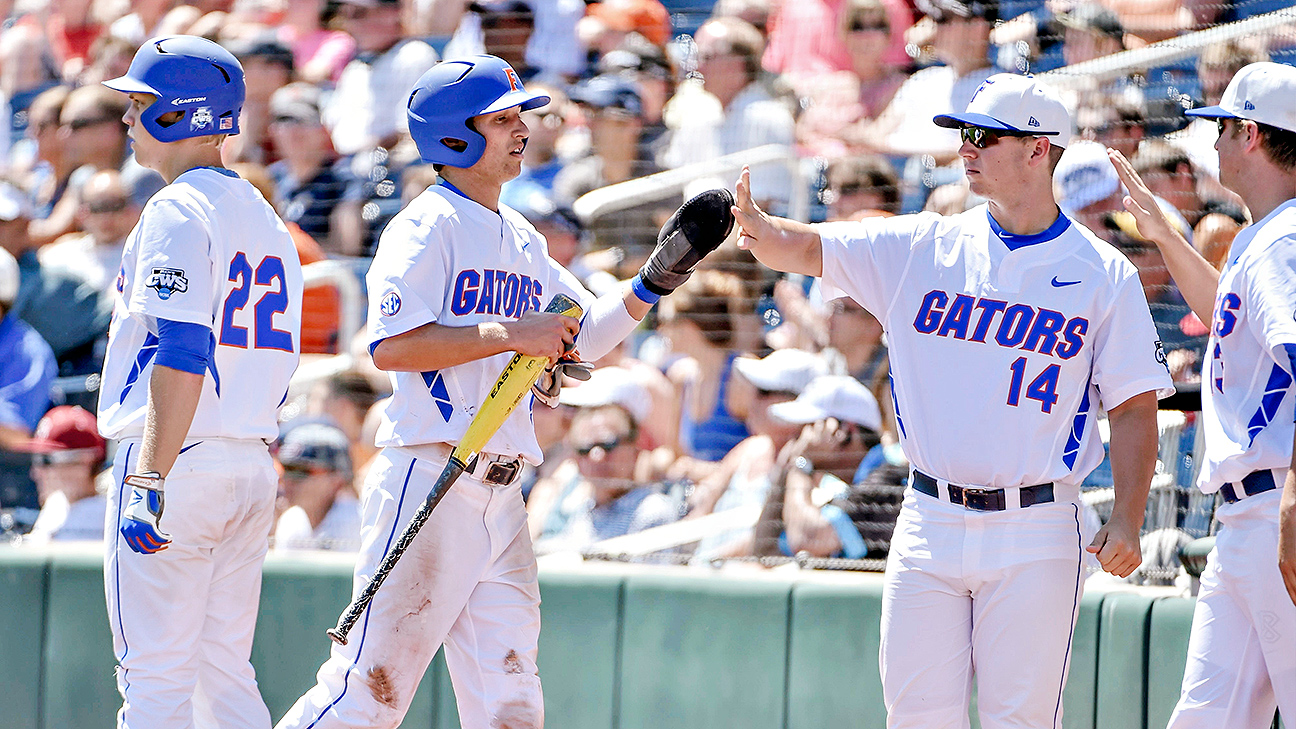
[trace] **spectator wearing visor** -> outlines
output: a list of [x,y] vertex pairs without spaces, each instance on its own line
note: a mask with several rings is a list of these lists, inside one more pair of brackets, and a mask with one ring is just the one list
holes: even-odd
[[276,458],[281,470],[280,497],[285,508],[278,518],[274,534],[275,551],[301,549],[326,549],[354,551],[358,548],[360,535],[360,504],[353,485],[353,472],[347,436],[338,428],[325,422],[308,422],[292,427],[282,438]]

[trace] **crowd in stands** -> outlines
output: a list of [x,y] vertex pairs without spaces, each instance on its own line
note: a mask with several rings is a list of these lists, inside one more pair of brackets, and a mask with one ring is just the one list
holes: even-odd
[[[1056,73],[1078,129],[1055,174],[1058,206],[1135,262],[1176,382],[1200,380],[1207,332],[1172,284],[1157,248],[1139,235],[1104,147],[1122,150],[1194,245],[1218,265],[1249,212],[1218,183],[1214,124],[1185,118],[1183,109],[1216,102],[1233,72],[1254,60],[1289,58],[1296,40],[1289,27],[1208,45],[1191,57],[1110,77],[1067,76],[1068,67],[1287,6],[1283,1],[979,0],[189,0],[11,0],[0,7],[0,240],[0,531],[29,540],[102,538],[106,444],[95,432],[93,412],[124,239],[163,180],[135,163],[121,118],[127,101],[98,82],[123,74],[136,48],[149,38],[182,32],[215,39],[241,60],[248,83],[239,134],[224,144],[224,162],[259,188],[289,226],[304,264],[338,261],[361,280],[386,222],[437,178],[419,159],[406,129],[405,102],[418,77],[440,60],[485,51],[509,60],[530,89],[551,96],[549,105],[522,114],[531,131],[523,173],[501,195],[547,237],[550,254],[600,294],[632,275],[654,244],[660,226],[690,191],[734,182],[706,167],[724,156],[773,144],[787,147],[786,160],[753,169],[752,194],[767,209],[819,221],[845,221],[925,211],[951,215],[981,203],[963,181],[957,132],[933,125],[933,115],[962,110],[984,78],[1001,71]],[[730,241],[583,382],[568,381],[555,410],[535,403],[534,421],[547,458],[522,479],[538,552],[600,552],[608,540],[679,522],[681,536],[620,542],[631,555],[699,561],[787,556],[884,557],[907,474],[889,394],[886,338],[876,317],[850,300],[825,301],[814,279],[772,274]],[[357,547],[361,487],[390,382],[368,362],[361,339],[341,341],[338,300],[326,289],[310,290],[304,371],[320,372],[287,402],[277,456],[282,475],[275,549]],[[700,169],[693,183],[580,215],[577,200],[593,191],[677,168]],[[330,356],[350,363],[341,371],[306,367]]]

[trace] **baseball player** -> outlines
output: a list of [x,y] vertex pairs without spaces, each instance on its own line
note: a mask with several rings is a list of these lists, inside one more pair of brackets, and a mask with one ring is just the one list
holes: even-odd
[[1202,321],[1212,321],[1202,388],[1205,451],[1198,482],[1202,492],[1221,494],[1215,513],[1221,527],[1201,578],[1180,699],[1168,725],[1173,729],[1270,726],[1276,706],[1289,726],[1296,720],[1296,467],[1293,461],[1293,375],[1296,371],[1296,114],[1296,67],[1266,62],[1246,65],[1231,79],[1218,105],[1186,112],[1217,121],[1220,182],[1241,197],[1257,222],[1239,231],[1219,272],[1172,228],[1138,176],[1120,152],[1108,151],[1130,194],[1123,201],[1137,220],[1140,232],[1157,244],[1186,300]]
[[[528,130],[519,113],[548,103],[548,97],[526,91],[513,68],[499,58],[483,55],[439,63],[421,78],[408,101],[409,129],[424,161],[434,164],[442,179],[411,202],[385,229],[368,275],[370,347],[375,366],[389,372],[394,389],[376,439],[381,447],[363,487],[361,546],[355,572],[355,589],[361,590],[432,487],[452,451],[514,351],[557,361],[572,347],[589,360],[599,359],[629,334],[657,299],[685,281],[698,259],[723,239],[732,225],[731,196],[721,189],[690,200],[663,228],[660,243],[631,285],[594,299],[571,274],[547,255],[546,242],[519,213],[499,203],[501,185],[520,174]],[[539,624],[537,569],[517,479],[523,462],[541,461],[527,398],[486,444],[475,464],[450,489],[378,591],[344,646],[334,645],[313,686],[279,722],[280,729],[398,726],[434,653],[443,643],[463,728],[542,727],[543,709],[536,659]],[[583,322],[542,311],[558,292],[582,303]]]
[[[1157,452],[1156,396],[1172,387],[1135,267],[1117,251],[1059,212],[1052,195],[1051,170],[1070,139],[1071,121],[1057,94],[1032,78],[999,73],[981,84],[963,113],[936,116],[935,123],[960,130],[960,154],[971,190],[990,202],[949,218],[928,214],[811,226],[768,216],[752,203],[745,170],[737,186],[740,244],[772,268],[821,277],[826,299],[846,294],[878,317],[889,337],[896,428],[913,469],[889,553],[884,590],[881,669],[889,727],[965,727],[975,665],[982,727],[1059,727],[1072,631],[1083,581],[1082,557],[1087,548],[1113,575],[1128,576],[1140,564],[1139,533]],[[1111,519],[1089,541],[1083,533],[1078,485],[1104,458],[1095,420],[1101,408],[1108,413],[1116,497]]]
[[118,715],[119,728],[270,727],[270,718],[258,690],[249,658],[261,583],[261,566],[274,516],[277,476],[266,444],[278,435],[277,414],[298,361],[303,276],[288,230],[253,186],[221,166],[220,148],[226,136],[238,133],[245,82],[238,60],[215,43],[191,35],[154,38],[139,48],[126,75],[104,83],[131,99],[124,118],[139,163],[160,173],[169,184],[152,197],[125,243],[99,405],[99,428],[104,437],[118,439],[108,510],[105,583],[123,706]]

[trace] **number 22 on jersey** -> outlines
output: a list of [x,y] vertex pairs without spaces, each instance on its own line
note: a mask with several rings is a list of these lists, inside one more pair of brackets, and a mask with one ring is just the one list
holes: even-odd
[[[222,345],[246,349],[249,345],[249,323],[252,331],[251,337],[253,349],[270,349],[294,352],[292,333],[274,328],[274,315],[287,312],[289,304],[285,268],[282,259],[276,256],[266,256],[253,268],[244,252],[239,251],[231,260],[227,280],[236,285],[225,298],[218,342]],[[251,318],[243,311],[247,306],[255,290],[265,289],[252,308]]]

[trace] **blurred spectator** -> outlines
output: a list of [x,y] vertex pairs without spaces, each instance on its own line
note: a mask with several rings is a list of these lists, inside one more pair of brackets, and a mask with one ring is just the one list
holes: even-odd
[[90,62],[86,69],[77,79],[81,85],[95,85],[126,74],[135,52],[139,45],[111,34],[99,36],[92,47]]
[[337,4],[328,0],[294,0],[285,3],[283,19],[277,30],[279,40],[291,49],[297,78],[311,84],[331,86],[337,82],[346,64],[354,57],[356,50],[355,40],[345,32],[329,27],[337,8]]
[[[265,167],[254,163],[237,162],[227,165],[230,170],[253,185],[266,201],[273,205],[279,202],[273,179]],[[288,230],[300,260],[303,266],[326,259],[327,255],[313,237],[303,231],[297,223],[284,219],[285,226]],[[318,293],[332,302],[329,308],[332,318],[337,319],[337,302],[332,290],[323,291],[309,288],[304,293],[303,308],[304,317],[311,311],[311,303]],[[303,353],[317,353],[321,351],[336,351],[336,341],[329,342],[333,349],[322,350],[312,349],[308,342],[309,337],[303,324]]]
[[538,498],[529,514],[544,525],[537,546],[538,551],[581,550],[605,539],[627,535],[677,520],[681,512],[679,501],[666,494],[660,484],[638,485],[635,475],[640,451],[635,447],[639,434],[639,420],[647,414],[648,395],[628,372],[619,368],[601,368],[598,377],[563,391],[560,400],[577,406],[565,439],[574,454],[575,470],[563,470],[536,486],[532,496],[548,493],[548,510],[542,514],[538,510],[542,503]]
[[1064,152],[1054,172],[1055,197],[1063,213],[1101,237],[1106,236],[1105,214],[1124,209],[1121,200],[1122,191],[1119,178],[1107,157],[1104,146],[1095,142],[1074,141]]
[[81,232],[64,236],[54,243],[38,249],[38,258],[42,267],[72,269],[88,282],[110,296],[115,290],[115,281],[120,268],[125,239],[138,221],[142,210],[131,198],[116,169],[108,169],[94,173],[82,187],[78,221]]
[[[851,26],[850,16],[860,4],[854,0],[805,0],[779,3],[769,22],[768,43],[762,63],[768,71],[790,76],[796,82],[803,77],[851,69],[849,34],[844,37],[840,30]],[[878,59],[892,66],[906,66],[910,60],[904,51],[903,33],[913,21],[911,7],[907,2],[888,0],[877,4],[883,15],[881,46]]]
[[828,208],[828,221],[859,219],[863,216],[877,213],[898,214],[900,207],[899,181],[890,165],[878,157],[870,155],[838,159],[829,165],[827,175],[828,185],[824,195]]
[[521,112],[521,116],[529,131],[522,171],[518,177],[505,183],[501,192],[501,202],[516,209],[521,201],[538,191],[552,198],[555,179],[567,163],[560,157],[557,147],[567,129],[567,119],[569,105],[566,93],[561,88],[540,82],[529,84],[527,88],[550,97],[550,102],[544,106]]
[[1234,238],[1246,222],[1239,221],[1223,213],[1207,213],[1194,229],[1194,246],[1203,257],[1217,270],[1222,270],[1225,261]]
[[129,7],[130,12],[112,22],[109,27],[109,34],[126,41],[137,47],[146,40],[161,35],[161,25],[168,12],[175,4],[175,0],[131,0]]
[[365,418],[379,396],[369,379],[357,372],[342,372],[318,381],[309,393],[304,415],[315,418],[326,418],[343,432],[351,446],[352,463],[363,463],[368,460],[366,453],[372,449],[372,439],[366,444],[362,443]]
[[839,362],[841,370],[853,377],[869,388],[880,403],[890,399],[881,397],[887,387],[889,370],[888,351],[884,341],[884,330],[875,316],[848,297],[842,297],[829,302],[828,337],[829,360]]
[[71,82],[81,73],[87,62],[92,44],[105,30],[94,14],[94,0],[49,0],[48,13],[45,23],[44,30],[48,38],[54,59],[65,81]]
[[[768,496],[778,454],[785,445],[798,435],[799,428],[769,417],[769,406],[794,400],[811,381],[827,372],[826,363],[817,355],[797,349],[781,349],[761,359],[742,357],[735,360],[733,367],[739,378],[755,390],[744,420],[751,435],[733,448],[722,460],[718,469],[699,482],[689,497],[689,517],[762,504]],[[708,535],[700,541],[694,556],[702,560],[753,554],[752,530],[738,529]]]
[[[797,122],[797,140],[809,154],[835,157],[866,146],[866,140],[857,139],[858,135],[867,133],[869,123],[885,109],[907,77],[899,67],[885,59],[891,29],[888,12],[881,0],[846,0],[838,32],[844,39],[847,63],[844,69],[808,74],[793,83],[802,99],[803,110]],[[794,7],[800,3],[789,3],[783,7]]]
[[[1176,382],[1195,381],[1199,376],[1209,331],[1186,303],[1172,279],[1159,248],[1140,234],[1132,214],[1123,209],[1105,215],[1105,225],[1115,245],[1135,264],[1161,344],[1165,352],[1171,376]],[[1171,218],[1171,223],[1179,228],[1179,232],[1191,240],[1186,225],[1182,221]]]
[[275,187],[274,202],[285,221],[295,223],[325,250],[337,254],[355,256],[361,254],[364,237],[359,210],[363,195],[362,183],[352,174],[348,160],[339,160],[320,118],[320,91],[315,87],[302,81],[282,87],[274,93],[269,104],[271,137],[282,158],[267,168]]
[[620,249],[610,249],[587,255],[589,236],[580,220],[569,207],[556,205],[550,198],[539,192],[534,192],[525,199],[512,206],[525,217],[544,236],[550,257],[576,276],[593,293],[601,295],[621,285],[620,281],[606,270],[619,260]]
[[1140,44],[1153,43],[1169,39],[1194,29],[1198,22],[1194,11],[1201,13],[1204,21],[1211,18],[1220,10],[1218,5],[1197,0],[1104,0],[1104,5],[1114,11],[1128,32],[1139,39]]
[[12,184],[0,183],[0,245],[17,261],[20,278],[16,298],[11,299],[10,314],[30,325],[53,351],[62,375],[87,374],[100,370],[113,301],[79,275],[63,268],[43,268],[39,261],[35,246],[27,232],[31,221],[25,198]]
[[353,483],[353,469],[347,434],[326,422],[306,422],[289,426],[277,449],[276,458],[281,470],[280,487],[284,509],[277,519],[274,535],[274,550],[313,549],[357,550],[360,542],[360,505]]
[[[796,400],[770,407],[771,416],[786,423],[804,426],[799,437],[780,453],[780,488],[771,491],[766,513],[759,530],[763,550],[771,550],[774,535],[778,535],[778,550],[787,555],[801,554],[821,558],[838,556],[855,559],[884,554],[898,513],[901,489],[893,483],[883,500],[851,485],[866,481],[862,466],[867,456],[876,451],[881,465],[878,434],[882,424],[878,406],[869,390],[852,377],[827,375],[814,380]],[[890,508],[877,509],[878,502]]]
[[1119,151],[1129,159],[1135,157],[1143,139],[1147,136],[1148,119],[1141,93],[1131,87],[1114,95],[1095,92],[1085,95],[1083,104],[1076,112],[1076,125],[1083,139],[1095,141]]
[[875,151],[885,154],[903,156],[932,155],[939,166],[955,160],[960,141],[956,130],[940,128],[931,121],[934,116],[964,109],[981,82],[995,72],[988,59],[990,29],[998,18],[997,0],[923,0],[918,4],[934,30],[932,44],[935,57],[944,64],[921,69],[906,80],[866,137]]
[[665,371],[676,390],[676,405],[679,409],[679,452],[702,461],[718,461],[749,434],[744,423],[733,415],[729,396],[733,360],[740,354],[732,349],[736,327],[735,316],[742,294],[742,282],[735,276],[717,271],[700,270],[659,305],[659,332],[669,341],[672,352],[679,356]]
[[238,59],[244,70],[246,94],[239,121],[240,134],[227,138],[222,150],[222,157],[227,163],[238,161],[269,165],[281,156],[268,129],[274,115],[270,107],[272,95],[293,79],[294,57],[288,46],[278,40],[272,31],[266,30],[252,36],[224,41],[225,47]]
[[[655,163],[641,156],[642,104],[635,84],[629,79],[618,75],[604,74],[582,82],[571,89],[570,99],[579,105],[588,121],[591,145],[589,155],[566,165],[554,180],[554,198],[568,205],[592,190],[656,172]],[[655,245],[659,226],[657,203],[631,207],[591,221],[590,228],[597,248],[625,245],[646,250]]]
[[665,46],[670,39],[672,30],[669,13],[660,0],[601,0],[587,4],[585,16],[577,25],[577,33],[582,43],[596,60],[621,46],[627,35],[635,32],[657,46]]
[[53,408],[41,418],[35,430],[34,438],[23,448],[34,453],[31,475],[36,484],[40,513],[26,539],[38,542],[53,540],[103,540],[108,499],[96,487],[96,478],[101,472],[106,455],[106,443],[98,432],[95,416],[81,407],[64,405]]
[[390,150],[407,130],[405,109],[408,95],[420,76],[437,62],[437,53],[423,40],[405,37],[401,22],[400,0],[344,0],[338,12],[344,29],[356,39],[358,55],[344,69],[324,111],[324,123],[330,130],[336,151],[348,155],[378,147]]
[[45,35],[42,30],[33,23],[21,22],[6,28],[0,33],[0,95],[7,101],[9,117],[9,133],[0,135],[3,139],[0,148],[7,155],[10,142],[20,137],[26,128],[28,107],[39,94],[58,83],[60,75]]
[[[57,373],[55,358],[49,346],[35,330],[15,315],[12,308],[19,289],[19,266],[8,250],[0,249],[0,448],[12,450],[27,439],[50,404],[50,385]],[[11,214],[11,208],[17,204],[11,195],[0,193],[0,220]],[[0,224],[0,233],[12,222],[6,220]]]
[[1064,65],[1081,63],[1125,50],[1124,28],[1117,14],[1097,2],[1085,2],[1075,6],[1069,11],[1056,17],[1058,22],[1064,29],[1062,52]]
[[66,191],[70,178],[76,167],[75,161],[67,152],[60,139],[62,128],[60,117],[71,88],[59,85],[47,89],[31,101],[27,114],[26,136],[34,145],[33,157],[28,170],[14,170],[18,174],[25,174],[33,203],[33,213],[38,220],[50,215]]
[[1196,226],[1212,206],[1203,200],[1198,191],[1198,173],[1188,153],[1161,139],[1150,139],[1141,146],[1136,156],[1131,162],[1152,193],[1172,204],[1186,220],[1190,226]]
[[[585,2],[581,0],[545,0],[532,4],[533,19],[525,49],[525,62],[514,68],[521,73],[528,68],[538,79],[553,83],[575,78],[581,74],[586,65],[585,46],[578,38],[577,26],[585,13]],[[452,37],[445,50],[446,58],[481,53],[488,47],[484,39],[485,31],[476,12],[468,12],[472,6],[499,5],[503,3],[481,3],[468,0],[415,0],[414,5],[415,23],[420,32],[435,37]]]
[[667,138],[663,112],[666,104],[675,90],[674,71],[670,61],[661,47],[653,44],[637,33],[630,33],[618,48],[604,55],[598,63],[598,74],[619,74],[629,79],[634,83],[639,94],[642,106],[641,116],[644,126],[640,139],[642,157],[656,159],[664,149]]
[[[795,123],[788,106],[772,96],[760,79],[760,60],[764,46],[760,32],[750,24],[734,18],[723,17],[707,21],[696,32],[698,70],[702,76],[702,92],[689,84],[682,84],[668,106],[667,121],[672,130],[669,144],[663,156],[664,166],[675,168],[770,144],[792,145],[795,140]],[[768,206],[771,201],[785,206],[791,195],[791,175],[784,164],[754,168],[751,175],[753,196]]]

